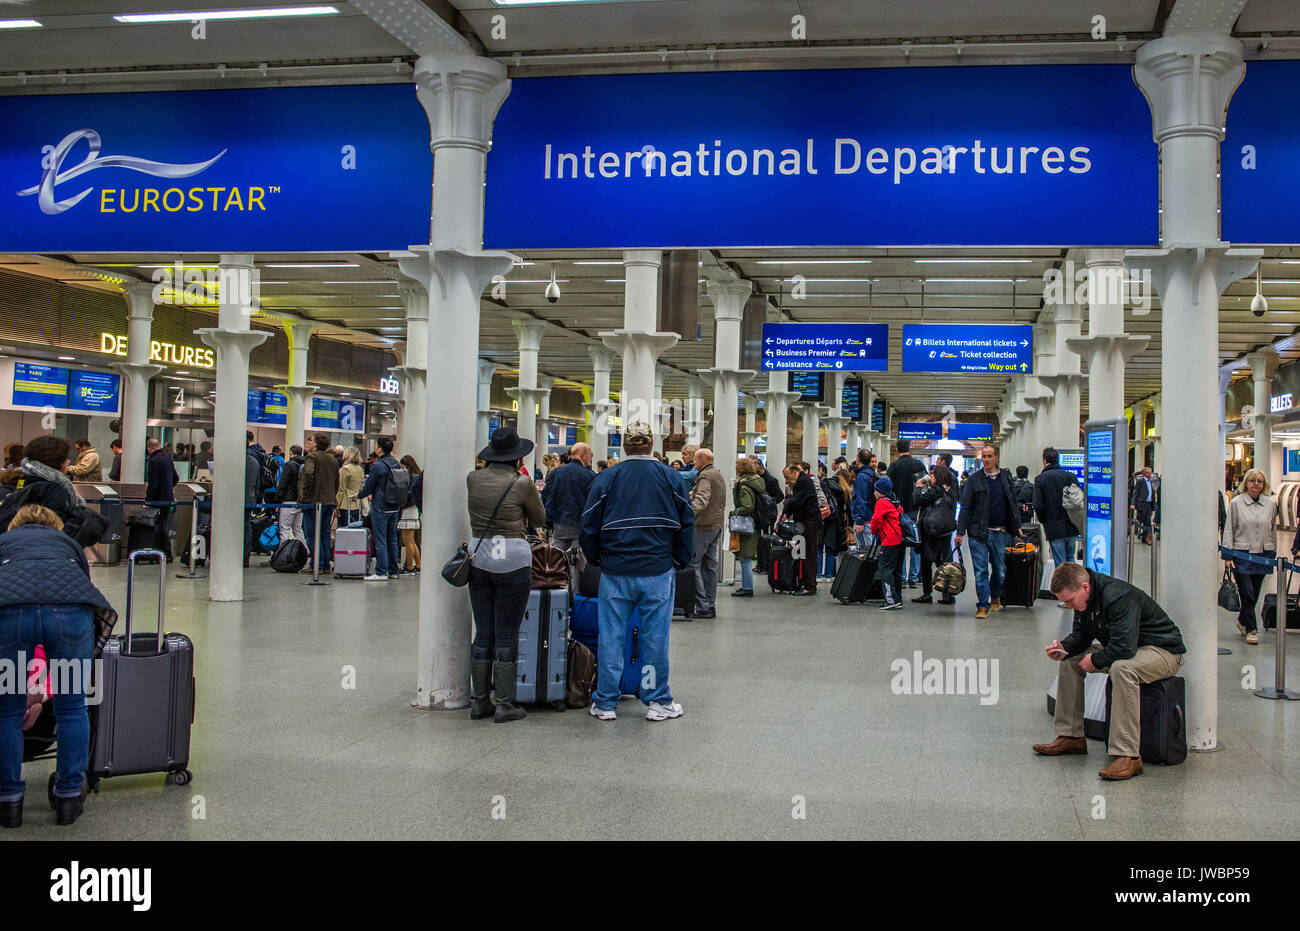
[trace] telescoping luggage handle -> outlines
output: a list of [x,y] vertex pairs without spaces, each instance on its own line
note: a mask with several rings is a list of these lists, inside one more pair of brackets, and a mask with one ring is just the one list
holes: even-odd
[[165,609],[164,590],[166,574],[166,556],[162,551],[151,549],[132,551],[128,556],[126,607],[126,621],[125,642],[121,651],[123,655],[131,655],[133,628],[135,577],[136,566],[140,559],[146,557],[155,558],[159,565],[158,619],[157,626],[157,653],[162,653],[164,644],[164,625],[163,621]]

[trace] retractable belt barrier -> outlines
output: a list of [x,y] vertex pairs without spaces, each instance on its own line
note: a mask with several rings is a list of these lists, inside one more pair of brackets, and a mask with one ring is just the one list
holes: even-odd
[[1287,603],[1292,573],[1300,572],[1300,566],[1279,556],[1276,560],[1278,572],[1276,619],[1275,682],[1273,687],[1265,687],[1253,692],[1258,697],[1273,700],[1300,700],[1300,693],[1287,689],[1285,681],[1287,613]]

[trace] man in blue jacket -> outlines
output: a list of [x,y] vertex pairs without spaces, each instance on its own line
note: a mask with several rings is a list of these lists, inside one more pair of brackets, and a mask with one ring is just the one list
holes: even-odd
[[397,524],[402,507],[393,508],[385,502],[390,474],[395,469],[400,468],[399,464],[392,455],[393,439],[382,435],[376,441],[380,456],[372,465],[358,497],[371,499],[370,520],[375,549],[375,569],[373,573],[365,577],[365,581],[385,581],[398,578],[397,571],[400,551],[399,546]]
[[873,492],[874,483],[877,477],[870,461],[874,458],[866,449],[860,449],[857,454],[859,468],[854,483],[850,510],[854,531],[856,544],[860,552],[865,551],[871,535],[868,531],[868,525],[873,514],[875,502]]
[[635,420],[624,427],[624,459],[595,476],[582,516],[580,544],[589,562],[603,569],[599,585],[597,683],[589,713],[601,720],[615,720],[630,620],[639,612],[640,699],[648,706],[646,720],[661,721],[682,716],[682,706],[674,701],[668,687],[668,646],[675,592],[675,570],[691,565],[694,554],[694,516],[686,486],[677,472],[652,457],[653,433],[647,423]]
[[548,475],[541,496],[547,515],[547,522],[552,528],[551,543],[567,552],[579,539],[582,515],[590,488],[596,477],[590,468],[594,453],[587,443],[577,443],[570,449],[568,462]]

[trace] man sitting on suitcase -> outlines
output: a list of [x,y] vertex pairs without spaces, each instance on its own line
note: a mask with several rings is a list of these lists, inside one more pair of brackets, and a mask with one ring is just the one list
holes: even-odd
[[634,616],[638,616],[640,698],[648,707],[646,720],[659,721],[680,717],[684,709],[674,701],[668,686],[668,652],[675,591],[675,569],[684,569],[694,561],[694,515],[686,487],[679,473],[652,457],[653,432],[647,423],[632,420],[623,430],[624,457],[616,468],[604,469],[594,480],[584,508],[579,543],[589,563],[600,567],[598,618],[598,679],[589,713],[603,721],[614,720],[622,692],[621,681],[627,639]]
[[1181,667],[1186,650],[1180,631],[1160,605],[1139,589],[1123,581],[1091,571],[1073,562],[1057,567],[1051,580],[1051,592],[1075,612],[1073,630],[1063,641],[1054,641],[1046,647],[1048,657],[1061,663],[1058,675],[1055,720],[1056,737],[1051,743],[1032,746],[1037,753],[1047,755],[1088,752],[1084,730],[1084,682],[1087,672],[1108,672],[1112,693],[1108,753],[1117,758],[1098,774],[1105,780],[1125,780],[1143,772],[1140,751],[1140,686],[1176,675]]

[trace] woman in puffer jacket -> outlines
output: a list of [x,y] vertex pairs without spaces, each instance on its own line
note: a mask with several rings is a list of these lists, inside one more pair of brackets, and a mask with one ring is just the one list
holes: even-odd
[[29,504],[40,505],[54,512],[62,521],[63,532],[84,547],[101,541],[108,528],[107,523],[101,515],[87,507],[63,471],[69,460],[69,444],[65,439],[52,436],[40,436],[29,442],[24,449],[21,465],[0,474],[0,533],[6,531],[20,508]]
[[[92,584],[84,551],[64,532],[60,518],[45,506],[23,505],[0,538],[0,659],[20,671],[24,681],[36,647],[42,644],[54,676],[53,707],[57,728],[57,764],[53,792],[57,824],[71,825],[81,813],[88,789],[83,777],[88,764],[90,729],[85,697],[93,658],[117,619],[105,596]],[[26,689],[14,689],[0,695],[0,828],[21,827],[25,784],[22,779],[23,721],[27,708]]]

